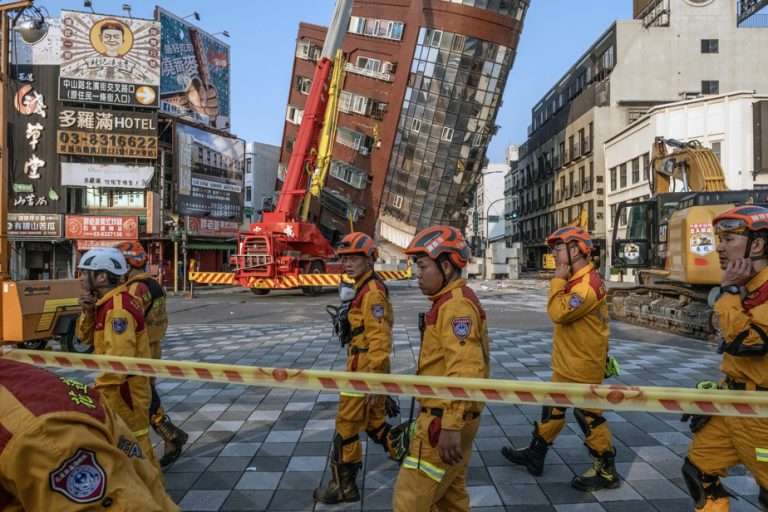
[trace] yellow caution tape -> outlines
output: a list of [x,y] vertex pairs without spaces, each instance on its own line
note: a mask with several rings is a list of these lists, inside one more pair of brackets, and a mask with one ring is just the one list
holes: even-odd
[[319,391],[391,395],[400,395],[453,400],[465,400],[526,405],[549,405],[568,407],[752,417],[768,417],[768,392],[759,391],[703,390],[682,388],[561,383],[467,378],[448,378],[404,375],[257,367],[164,360],[7,349],[0,352],[0,357],[40,366],[192,380],[198,380]]

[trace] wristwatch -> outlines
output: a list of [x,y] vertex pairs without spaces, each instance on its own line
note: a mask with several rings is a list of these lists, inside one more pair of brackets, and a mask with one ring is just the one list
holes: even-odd
[[720,289],[720,293],[721,295],[727,293],[735,295],[739,295],[741,294],[741,290],[739,286],[733,285],[729,285],[725,286],[721,286]]

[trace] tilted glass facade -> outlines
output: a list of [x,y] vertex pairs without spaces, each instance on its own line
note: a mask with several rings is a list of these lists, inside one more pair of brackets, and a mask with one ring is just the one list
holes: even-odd
[[384,223],[387,215],[417,230],[440,223],[463,227],[466,218],[460,212],[467,207],[483,166],[489,139],[496,131],[495,120],[506,80],[513,62],[514,52],[506,47],[472,37],[422,27],[420,30],[387,174],[381,205]]

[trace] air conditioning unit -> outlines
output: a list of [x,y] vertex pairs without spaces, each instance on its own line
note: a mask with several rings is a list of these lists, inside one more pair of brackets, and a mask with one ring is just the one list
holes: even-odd
[[364,156],[369,156],[371,151],[370,148],[363,146],[359,148],[359,153]]
[[386,112],[388,108],[388,103],[382,102],[377,102],[376,105],[377,110],[378,110],[381,112]]

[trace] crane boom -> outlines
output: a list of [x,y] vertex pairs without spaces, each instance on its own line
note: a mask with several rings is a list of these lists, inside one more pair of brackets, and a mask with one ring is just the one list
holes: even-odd
[[325,117],[329,96],[329,90],[336,52],[341,48],[343,37],[349,24],[353,0],[337,0],[332,21],[325,38],[321,55],[316,67],[302,120],[286,171],[286,177],[279,196],[275,211],[265,214],[264,220],[268,222],[285,222],[294,220],[297,216],[300,206],[307,192],[307,183],[309,174],[314,171],[317,148]]

